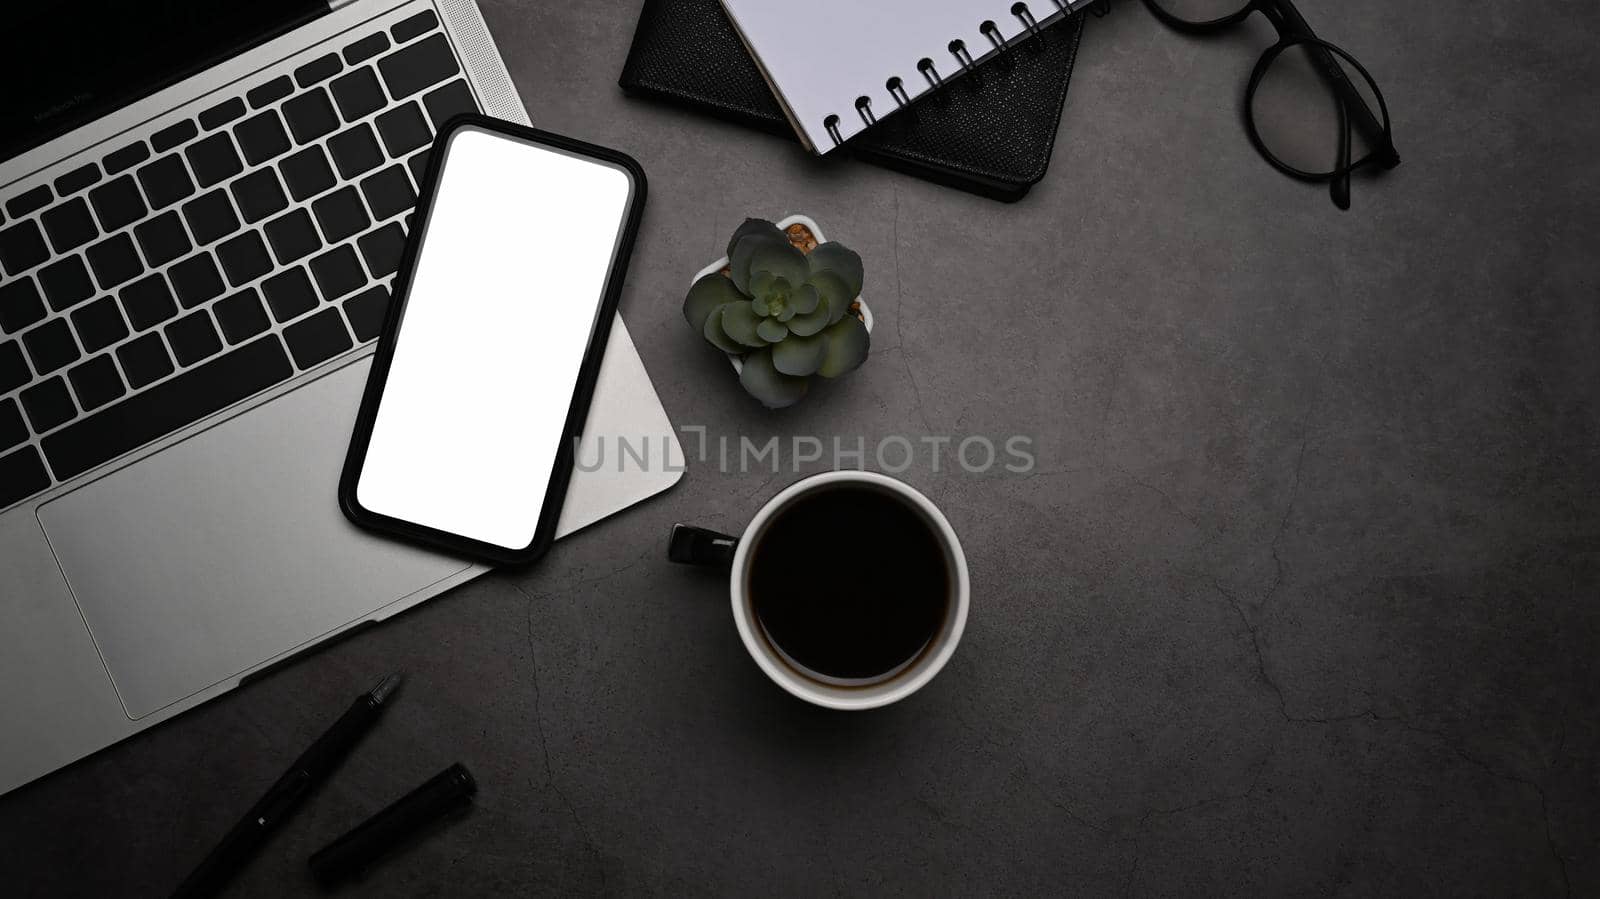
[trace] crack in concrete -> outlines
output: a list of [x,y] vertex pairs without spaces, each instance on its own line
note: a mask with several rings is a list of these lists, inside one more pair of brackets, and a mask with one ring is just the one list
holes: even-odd
[[1121,465],[1113,464],[1112,468],[1137,486],[1152,492],[1161,498],[1172,510],[1176,514],[1187,522],[1198,531],[1205,531],[1197,518],[1188,512],[1165,490],[1140,478]]
[[900,269],[899,250],[900,199],[898,188],[894,188],[892,194],[894,202],[891,237],[892,241],[892,260],[894,272],[896,298],[895,321],[896,344],[894,348],[902,350],[899,357],[915,397],[914,408],[923,426],[925,432],[931,433],[932,429],[923,406],[923,400],[919,383],[910,364],[909,353],[905,351],[905,344],[903,335],[904,303]]
[[1560,852],[1557,846],[1552,825],[1547,790],[1542,782],[1498,770],[1487,762],[1468,753],[1442,732],[1406,724],[1407,730],[1435,738],[1458,757],[1496,779],[1526,787],[1534,791],[1540,801],[1543,834],[1547,848],[1560,874],[1564,889],[1564,895],[1569,899],[1572,895],[1572,885],[1566,859]]
[[1122,895],[1129,895],[1141,861],[1140,845],[1152,817],[1174,817],[1206,806],[1249,799],[1253,797],[1258,786],[1263,772],[1274,755],[1270,748],[1258,763],[1254,764],[1249,783],[1244,792],[1207,797],[1188,804],[1167,808],[1151,808],[1144,811],[1135,825],[1133,836],[1116,842],[1131,842],[1133,846],[1132,858],[1123,880]]
[[602,893],[606,890],[607,879],[605,858],[588,829],[581,819],[571,798],[554,777],[542,711],[542,695],[539,681],[533,633],[534,596],[514,581],[506,580],[508,584],[525,599],[525,639],[527,647],[534,706],[534,723],[539,742],[546,783],[556,794],[568,813],[590,852],[594,855]]

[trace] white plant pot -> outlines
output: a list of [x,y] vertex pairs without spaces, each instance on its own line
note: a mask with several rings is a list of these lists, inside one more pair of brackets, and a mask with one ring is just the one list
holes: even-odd
[[[812,234],[819,244],[827,241],[822,231],[815,221],[807,216],[795,214],[782,219],[774,223],[781,229],[785,229],[794,224],[804,225]],[[691,281],[691,285],[707,275],[718,272],[730,263],[729,257],[725,255],[698,272]],[[873,314],[862,296],[858,296],[854,301],[860,304],[860,311],[865,329],[870,335],[874,324]],[[742,373],[742,358],[730,355],[728,357],[736,373]]]

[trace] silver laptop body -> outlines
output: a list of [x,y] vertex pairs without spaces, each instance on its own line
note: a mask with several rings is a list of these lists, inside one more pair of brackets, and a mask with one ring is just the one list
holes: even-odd
[[[42,317],[0,337],[27,359],[28,384],[0,392],[0,413],[14,408],[28,431],[0,453],[1,496],[30,490],[41,470],[49,480],[40,492],[0,505],[0,794],[234,688],[249,677],[345,631],[386,618],[482,574],[485,568],[359,533],[339,514],[335,489],[398,247],[433,130],[466,99],[489,115],[527,123],[520,101],[473,0],[355,0],[220,64],[0,165],[0,201],[49,195],[49,205],[0,220],[6,268],[0,288],[28,279],[46,301]],[[621,320],[613,328],[584,440],[604,457],[624,440],[648,459],[575,472],[557,535],[565,535],[673,485],[681,473],[681,448]],[[56,302],[72,257],[79,256],[92,279],[93,299]],[[83,198],[94,237],[76,246],[71,214],[50,211]],[[29,221],[41,226],[49,259],[30,261]],[[76,176],[39,191],[87,165],[99,176],[94,187],[76,187]],[[116,203],[141,199],[146,214],[124,222]],[[148,151],[134,163],[114,154],[137,143]]]

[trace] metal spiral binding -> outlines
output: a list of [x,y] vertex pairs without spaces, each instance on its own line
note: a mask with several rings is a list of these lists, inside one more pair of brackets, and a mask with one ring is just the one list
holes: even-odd
[[[1015,2],[1009,10],[1022,24],[1029,36],[1038,36],[1044,30],[1025,2]],[[971,71],[977,64],[961,39],[954,39],[946,46],[963,73]],[[1003,36],[993,20],[986,20],[979,25],[979,31],[986,36],[999,54],[1011,49],[1012,43]],[[930,88],[935,90],[943,86],[945,79],[939,74],[932,58],[924,57],[915,66],[927,81]],[[885,88],[900,108],[909,105],[911,99],[900,76],[894,76],[885,81]],[[862,94],[855,102],[857,113],[868,127],[875,125],[878,119],[871,109],[871,97]],[[839,116],[831,114],[824,119],[824,126],[836,146],[844,143],[839,126]],[[1095,0],[1088,9],[1098,17],[1109,12],[1109,0]],[[1073,12],[1069,0],[1051,0],[1059,14],[1069,15]]]

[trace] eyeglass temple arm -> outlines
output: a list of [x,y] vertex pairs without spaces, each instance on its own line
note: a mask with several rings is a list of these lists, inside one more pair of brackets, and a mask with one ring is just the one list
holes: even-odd
[[[1307,47],[1316,66],[1343,100],[1356,128],[1372,143],[1378,162],[1386,168],[1392,168],[1400,164],[1400,159],[1383,125],[1360,92],[1351,81],[1339,61],[1322,46],[1312,44]],[[1270,18],[1274,13],[1281,21],[1276,22],[1281,33],[1288,36],[1299,35],[1316,38],[1315,33],[1294,5],[1291,0],[1274,0],[1263,5]]]

